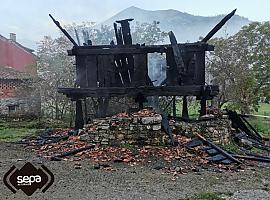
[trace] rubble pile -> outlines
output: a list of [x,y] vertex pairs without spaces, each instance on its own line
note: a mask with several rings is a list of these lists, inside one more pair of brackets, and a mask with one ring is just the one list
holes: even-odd
[[[168,137],[165,132],[161,130],[162,120],[162,116],[152,110],[146,109],[132,114],[124,113],[120,113],[111,117],[100,119],[95,119],[82,130],[76,131],[69,129],[64,129],[48,130],[36,138],[24,142],[39,156],[56,161],[60,160],[79,161],[83,159],[88,159],[97,164],[96,169],[100,168],[108,170],[113,170],[112,165],[106,163],[124,163],[131,165],[155,163],[160,159],[169,172],[185,173],[189,171],[195,171],[199,168],[226,170],[237,170],[238,166],[242,167],[243,162],[237,159],[245,159],[255,161],[270,162],[269,158],[261,155],[244,156],[246,154],[238,155],[231,152],[227,152],[216,144],[228,144],[231,127],[231,122],[226,118],[221,118],[188,123],[170,120],[169,125],[173,132],[174,142],[175,146],[167,145]],[[177,169],[171,167],[177,165]],[[220,139],[215,141],[213,138]],[[152,168],[161,168],[159,166]],[[82,167],[75,165],[78,168]]]
[[[238,167],[235,165],[230,165],[216,164],[208,160],[208,155],[200,150],[203,146],[192,149],[187,148],[186,144],[190,142],[191,138],[185,136],[175,135],[175,140],[180,144],[174,147],[162,146],[146,146],[132,145],[112,146],[96,144],[92,145],[92,146],[87,142],[81,141],[80,136],[71,136],[66,140],[61,141],[54,143],[41,145],[33,144],[31,147],[34,152],[40,157],[55,161],[63,160],[67,161],[74,162],[76,169],[81,168],[80,161],[88,159],[93,165],[95,169],[115,170],[114,163],[123,163],[132,166],[141,165],[139,166],[145,165],[155,169],[162,169],[164,172],[180,174],[184,174],[191,171],[210,170],[218,169],[219,170],[230,170],[234,171]],[[68,156],[59,156],[79,149],[83,149],[83,151],[78,151],[75,153]],[[87,146],[91,146],[91,148],[86,149]]]

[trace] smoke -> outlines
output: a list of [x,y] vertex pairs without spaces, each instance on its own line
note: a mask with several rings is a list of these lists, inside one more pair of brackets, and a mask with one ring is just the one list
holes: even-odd
[[150,78],[155,86],[158,86],[165,80],[166,76],[166,66],[167,68],[166,62],[166,58],[165,54],[162,55],[158,53],[151,53],[153,54],[148,54],[148,74]]

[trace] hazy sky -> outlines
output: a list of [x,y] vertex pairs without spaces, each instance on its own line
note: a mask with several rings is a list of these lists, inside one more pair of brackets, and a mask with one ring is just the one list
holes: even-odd
[[35,49],[35,43],[39,41],[45,35],[50,35],[55,36],[59,33],[57,27],[53,24],[48,15],[50,13],[63,24],[68,23],[75,22],[79,23],[83,21],[88,21],[101,22],[127,7],[134,6],[148,10],[156,10],[173,9],[195,15],[208,16],[212,16],[220,14],[227,14],[235,8],[237,8],[237,14],[248,18],[253,21],[270,21],[270,0],[186,0],[0,0],[0,34],[8,38],[10,32],[15,32],[17,35],[17,40],[24,45]]

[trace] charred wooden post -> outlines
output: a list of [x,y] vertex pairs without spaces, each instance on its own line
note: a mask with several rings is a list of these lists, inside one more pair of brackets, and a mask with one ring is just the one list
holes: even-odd
[[166,53],[166,61],[167,65],[166,76],[167,76],[165,84],[169,86],[175,85],[178,85],[179,81],[177,76],[175,75],[178,73],[177,70],[176,65],[173,54],[172,49],[168,49]]
[[83,113],[82,106],[82,101],[79,99],[77,99],[76,102],[76,106],[75,121],[75,129],[77,129],[75,130],[82,129],[84,125]]
[[134,55],[134,78],[133,85],[136,86],[145,86],[147,82],[147,76],[148,72],[147,63],[147,54],[137,54],[139,55]]
[[189,119],[188,107],[187,96],[183,96],[183,101],[182,114],[182,118],[187,120],[188,119]]
[[120,24],[121,24],[122,30],[122,34],[124,42],[124,44],[129,45],[133,44],[132,43],[132,39],[130,29],[129,22],[135,20],[133,19],[123,19],[125,20],[121,20],[115,21]]
[[172,103],[173,109],[173,117],[176,118],[176,98],[177,97],[173,96],[173,105]]

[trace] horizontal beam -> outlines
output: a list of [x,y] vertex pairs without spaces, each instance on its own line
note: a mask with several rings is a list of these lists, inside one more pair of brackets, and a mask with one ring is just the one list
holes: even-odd
[[[119,54],[136,54],[153,53],[157,52],[158,53],[164,53],[169,49],[171,48],[171,45],[149,45],[145,46],[135,45],[114,45],[116,46],[108,45],[98,45],[96,46],[84,46],[74,47],[73,49],[69,50],[68,51],[68,55],[72,56],[73,55],[98,55]],[[183,49],[183,51],[191,52],[206,51],[212,51],[214,50],[214,46],[199,42],[197,43],[190,43],[178,44],[179,48]]]
[[137,87],[110,87],[88,88],[58,88],[58,92],[66,95],[71,98],[95,97],[123,97],[127,96],[131,97],[135,97],[139,94],[146,96],[203,96],[208,99],[211,99],[218,94],[219,90],[218,86],[212,86],[192,85],[187,86],[161,86],[153,87],[155,86]]

